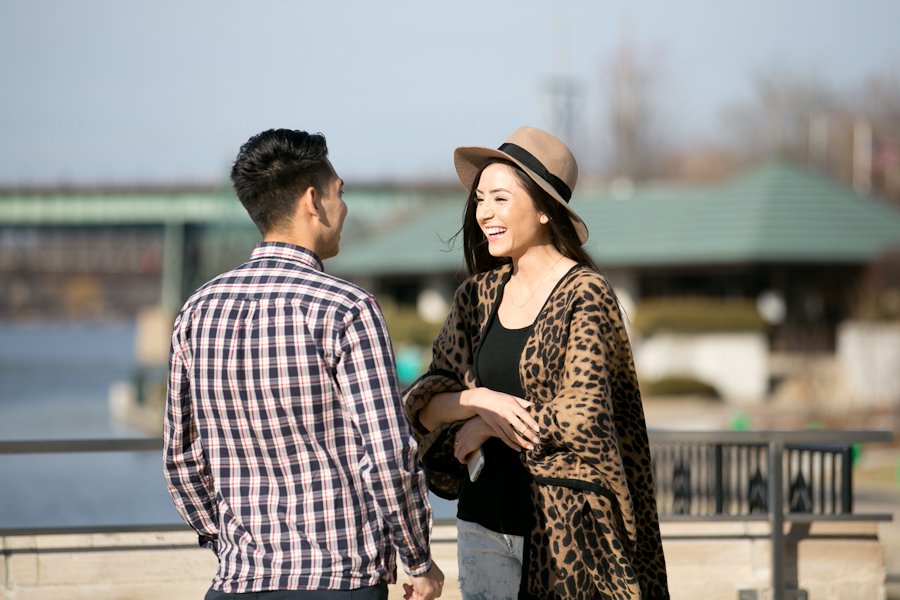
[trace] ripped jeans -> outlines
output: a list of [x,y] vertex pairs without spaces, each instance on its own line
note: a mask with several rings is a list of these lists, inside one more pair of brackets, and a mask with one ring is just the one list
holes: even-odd
[[459,582],[462,600],[513,600],[517,598],[521,580],[524,538],[520,536],[503,534],[492,531],[478,524],[457,519]]

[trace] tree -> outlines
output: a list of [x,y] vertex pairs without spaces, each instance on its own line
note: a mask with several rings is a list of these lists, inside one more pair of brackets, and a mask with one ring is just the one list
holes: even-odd
[[615,178],[636,182],[663,175],[672,153],[663,110],[661,87],[663,82],[663,61],[649,59],[631,44],[628,36],[624,36],[615,63],[602,75],[603,88],[607,91],[607,114],[606,119],[610,132],[609,138],[612,143],[612,159],[608,169]]
[[872,190],[894,201],[900,202],[900,68],[894,67],[871,77],[864,83],[855,101],[857,112],[865,116],[871,130],[870,171],[869,176],[870,186]]
[[778,157],[803,163],[816,162],[823,155],[827,155],[829,116],[836,106],[835,96],[826,84],[814,74],[799,74],[780,68],[758,73],[753,82],[754,98],[727,108],[722,113],[726,147],[737,156],[746,160],[757,160],[768,157]]

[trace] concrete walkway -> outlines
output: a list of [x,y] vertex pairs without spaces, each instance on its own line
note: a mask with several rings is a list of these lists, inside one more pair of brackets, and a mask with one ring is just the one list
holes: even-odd
[[854,475],[854,513],[891,513],[894,518],[892,522],[878,523],[878,536],[884,550],[885,564],[887,577],[886,594],[887,600],[900,600],[900,483],[898,479],[900,463],[900,440],[895,439],[895,444],[864,449]]
[[900,491],[894,486],[890,488],[865,483],[856,487],[854,512],[863,513],[890,513],[895,516],[892,522],[878,524],[878,537],[883,547],[886,572],[886,600],[900,600]]

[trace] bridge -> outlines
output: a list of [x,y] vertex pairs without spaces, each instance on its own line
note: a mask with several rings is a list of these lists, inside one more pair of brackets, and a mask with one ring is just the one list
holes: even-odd
[[[217,274],[245,261],[260,235],[231,189],[148,190],[105,190],[21,191],[0,193],[0,273],[23,275],[42,272],[132,274],[159,277],[161,290],[159,303],[168,315],[180,310],[187,288],[192,289]],[[349,240],[384,226],[399,214],[409,214],[436,201],[459,199],[459,191],[440,188],[402,189],[349,189],[344,196],[349,208],[344,237]]]
[[[89,227],[94,228],[155,226],[164,229],[161,261],[162,281],[161,304],[168,314],[177,312],[181,304],[184,255],[185,227],[190,224],[205,225],[235,225],[252,227],[252,223],[234,194],[225,192],[173,192],[169,193],[58,194],[40,195],[20,194],[0,197],[0,227]],[[9,254],[11,244],[7,243],[3,251]]]

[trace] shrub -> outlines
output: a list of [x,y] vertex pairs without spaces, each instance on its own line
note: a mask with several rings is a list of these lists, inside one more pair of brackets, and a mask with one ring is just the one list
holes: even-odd
[[717,391],[710,385],[692,378],[682,377],[669,377],[657,381],[645,383],[641,382],[642,394],[649,396],[684,395],[697,395],[709,397],[718,397]]
[[400,305],[391,300],[384,300],[378,299],[395,349],[404,343],[411,343],[430,349],[434,339],[440,330],[442,324],[429,323],[420,317],[415,307]]
[[719,332],[766,331],[769,326],[758,313],[754,300],[743,298],[731,299],[703,297],[682,297],[680,298],[651,298],[641,302],[632,321],[633,327],[642,334],[647,335],[662,331],[690,333]]

